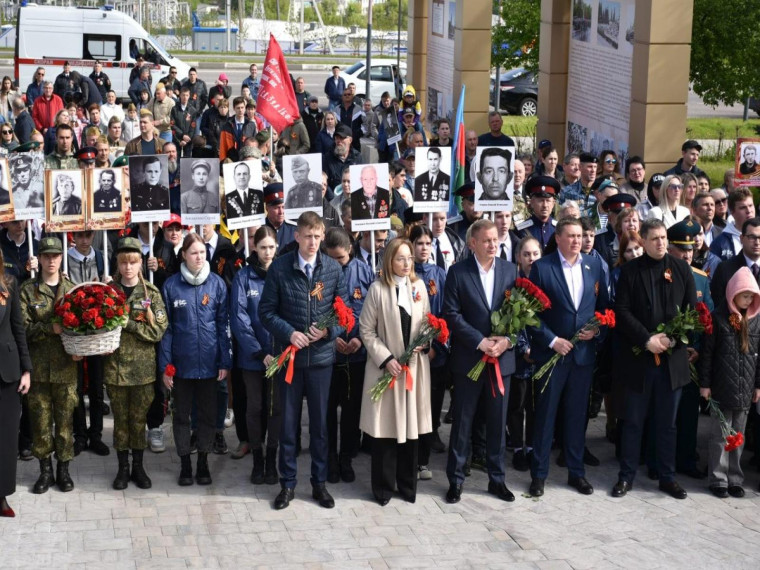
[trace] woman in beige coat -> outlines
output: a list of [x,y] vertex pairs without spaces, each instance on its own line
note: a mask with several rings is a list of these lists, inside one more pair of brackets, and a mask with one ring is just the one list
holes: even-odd
[[[420,435],[432,432],[429,359],[422,353],[427,347],[418,347],[408,364],[413,381],[411,391],[405,390],[405,379],[398,360],[418,334],[430,308],[425,285],[415,276],[413,250],[407,239],[394,239],[385,249],[382,276],[370,287],[360,317],[360,334],[368,355],[365,376],[360,425],[361,430],[372,437],[371,485],[375,498],[383,506],[388,503],[395,486],[404,500],[414,503],[416,497],[418,442]],[[390,372],[398,377],[395,386],[384,393],[378,402],[373,402],[368,392],[386,371]]]

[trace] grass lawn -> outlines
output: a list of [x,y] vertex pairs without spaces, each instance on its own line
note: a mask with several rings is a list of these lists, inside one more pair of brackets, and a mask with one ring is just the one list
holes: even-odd
[[700,160],[698,164],[699,167],[706,172],[710,179],[712,188],[720,187],[723,183],[724,172],[729,169],[733,169],[734,165],[733,161],[721,160],[714,161],[710,160]]
[[[693,118],[687,120],[687,126],[684,138],[691,138],[700,140],[715,139],[731,140],[741,137],[754,137],[760,135],[760,119],[752,118],[745,122],[740,119],[722,118]],[[538,117],[525,117],[510,115],[503,116],[504,122],[502,131],[509,136],[535,136]]]

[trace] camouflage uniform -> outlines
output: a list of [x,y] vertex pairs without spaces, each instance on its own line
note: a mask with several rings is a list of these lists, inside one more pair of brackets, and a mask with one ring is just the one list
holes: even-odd
[[79,165],[78,161],[74,155],[60,155],[56,149],[55,151],[45,157],[45,168],[54,170],[65,169],[78,169]]
[[[73,412],[78,402],[77,389],[77,364],[65,351],[59,336],[52,332],[52,321],[56,296],[51,288],[39,279],[27,280],[21,287],[20,294],[22,311],[33,368],[31,385],[28,397],[33,438],[32,451],[36,458],[45,460],[54,450],[59,462],[67,462],[74,458],[73,441]],[[75,286],[72,282],[62,278],[57,292],[61,295]],[[53,439],[53,423],[55,423],[55,439]]]
[[[114,448],[118,451],[146,449],[145,426],[147,414],[155,395],[153,383],[156,379],[156,364],[155,343],[159,342],[167,327],[168,323],[164,304],[159,291],[154,285],[146,282],[147,294],[141,282],[136,286],[127,300],[130,311],[130,318],[122,333],[119,347],[113,354],[106,356],[104,366],[104,378],[114,416]],[[147,320],[145,298],[150,299],[150,306],[154,316],[154,324],[150,324]],[[116,289],[124,290],[120,283],[112,283]]]

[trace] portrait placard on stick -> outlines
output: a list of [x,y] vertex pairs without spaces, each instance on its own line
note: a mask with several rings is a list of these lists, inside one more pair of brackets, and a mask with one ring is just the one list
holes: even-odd
[[734,182],[736,186],[760,186],[760,139],[754,138],[741,138],[737,140],[736,149],[735,172]]
[[98,168],[86,171],[89,177],[88,184],[89,190],[87,202],[87,230],[123,229],[125,225],[125,203],[124,190],[126,177],[123,168]]
[[514,206],[513,197],[514,188],[513,179],[514,174],[513,163],[515,154],[514,147],[478,147],[476,152],[475,201],[475,209],[482,212],[508,210],[512,211]]
[[45,170],[45,205],[46,231],[53,232],[84,231],[85,227],[85,206],[84,202],[86,195],[84,191],[85,185],[84,170]]
[[220,218],[219,161],[215,160],[188,158],[181,158],[181,202],[180,207],[182,223],[188,225],[211,224],[220,224]]
[[415,151],[415,164],[414,197],[413,212],[418,213],[430,213],[448,210],[448,201],[451,190],[450,184],[451,147],[417,147]]
[[390,229],[390,217],[391,213],[390,194],[389,190],[384,187],[389,179],[388,172],[388,163],[383,164],[361,165],[350,165],[350,175],[352,191],[350,196],[352,221],[352,231],[375,230],[385,230]]
[[10,190],[11,186],[10,181],[10,177],[7,158],[0,158],[0,222],[7,222],[15,219],[14,206]]
[[246,228],[255,225],[259,225],[264,223],[265,214],[263,198],[263,190],[261,159],[223,164],[224,181],[226,224],[230,230]]
[[129,157],[129,181],[131,201],[131,222],[144,222],[163,221],[169,218],[170,213],[168,159],[166,155],[134,155]]
[[287,219],[297,219],[303,212],[312,211],[322,216],[323,212],[322,193],[322,154],[315,153],[305,155],[283,156],[283,184],[285,199],[285,214]]
[[14,153],[9,158],[9,163],[11,182],[12,201],[14,205],[15,220],[36,219],[45,218],[44,197],[44,156],[42,152],[33,151],[25,153]]

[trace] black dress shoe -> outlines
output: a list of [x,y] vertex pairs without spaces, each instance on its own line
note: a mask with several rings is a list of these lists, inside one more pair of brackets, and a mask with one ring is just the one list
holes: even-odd
[[612,492],[612,496],[617,498],[625,496],[629,490],[630,491],[633,487],[631,482],[620,480],[613,486]]
[[722,499],[728,497],[728,489],[725,487],[715,485],[717,486],[710,486],[709,489],[712,494],[717,497]]
[[527,472],[530,468],[529,462],[526,453],[521,449],[514,452],[512,463],[515,470],[521,472]]
[[533,497],[539,497],[544,495],[545,479],[538,478],[534,478],[531,480],[531,484],[529,488],[529,494]]
[[110,453],[110,448],[99,439],[91,439],[88,446],[89,450],[100,456],[108,456]]
[[313,485],[312,496],[318,503],[321,507],[329,509],[333,508],[335,505],[334,499],[327,490],[325,484],[319,485]]
[[280,492],[275,499],[274,504],[274,508],[279,511],[288,507],[290,502],[294,497],[294,489],[290,488],[282,488]]
[[668,494],[672,497],[676,499],[683,499],[687,498],[687,492],[675,481],[659,481],[659,489],[664,492]]
[[87,444],[86,440],[80,439],[75,439],[73,447],[74,453],[75,457],[76,456],[80,455],[83,450],[87,448]]
[[446,502],[452,504],[460,502],[463,487],[462,484],[451,484],[447,492],[446,497]]
[[727,491],[730,496],[736,498],[741,498],[745,496],[745,492],[742,486],[738,485],[729,485]]
[[650,468],[649,468],[647,472],[648,476],[649,479],[654,480],[658,480],[659,478],[659,474],[656,469]]
[[580,493],[584,495],[592,495],[594,490],[592,485],[583,477],[568,477],[568,485],[576,489]]
[[515,498],[514,494],[506,487],[505,483],[499,483],[490,481],[488,485],[488,493],[497,496],[498,498],[507,502],[513,502]]
[[583,463],[589,466],[600,466],[600,460],[590,452],[588,448],[584,448]]
[[389,503],[390,499],[391,498],[386,498],[384,497],[382,498],[375,496],[375,499],[377,503],[381,506],[385,506]]

